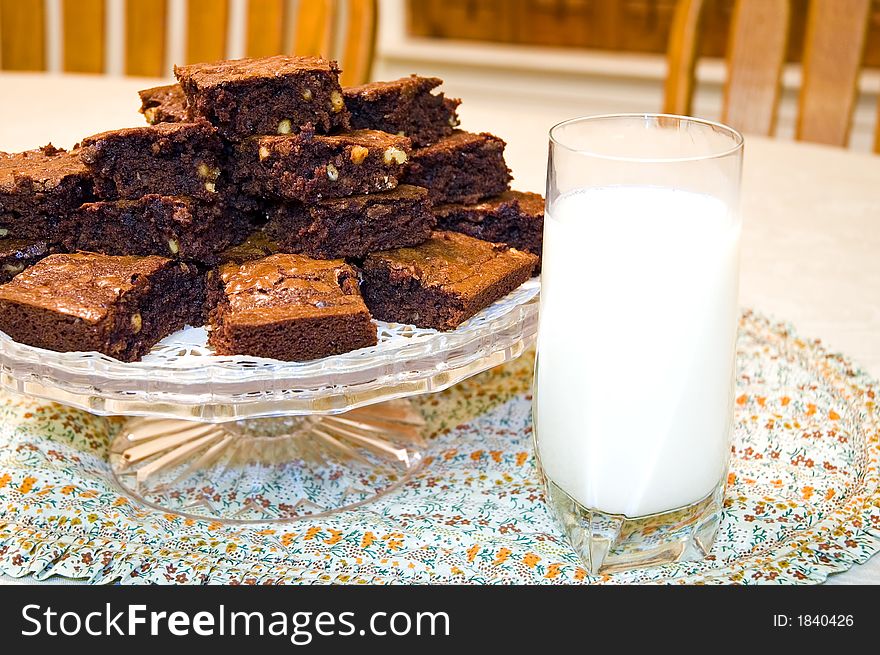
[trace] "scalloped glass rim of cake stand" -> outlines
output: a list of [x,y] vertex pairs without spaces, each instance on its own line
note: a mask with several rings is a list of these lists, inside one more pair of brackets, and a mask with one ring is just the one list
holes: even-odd
[[308,362],[288,362],[240,356],[215,356],[205,345],[205,332],[189,328],[163,341],[141,361],[127,364],[98,353],[59,353],[17,343],[0,331],[0,386],[13,391],[60,402],[100,415],[146,416],[215,422],[288,415],[338,414],[378,402],[445,389],[470,376],[519,356],[535,339],[540,279],[535,277],[449,333],[422,329],[407,325],[379,323],[380,340],[377,346]]

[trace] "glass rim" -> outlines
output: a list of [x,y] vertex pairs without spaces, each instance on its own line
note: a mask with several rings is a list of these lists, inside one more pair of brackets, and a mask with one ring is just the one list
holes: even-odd
[[[722,158],[737,154],[743,150],[745,138],[739,131],[721,122],[691,116],[654,112],[631,112],[627,113],[613,113],[582,116],[564,120],[552,126],[549,131],[550,143],[574,153],[605,160],[612,161],[638,163],[677,163],[705,161]],[[667,118],[714,128],[726,133],[733,139],[733,145],[726,149],[703,155],[659,157],[641,157],[603,154],[589,149],[580,149],[569,146],[556,137],[555,133],[560,128],[577,123],[596,122],[609,119],[657,119]]]

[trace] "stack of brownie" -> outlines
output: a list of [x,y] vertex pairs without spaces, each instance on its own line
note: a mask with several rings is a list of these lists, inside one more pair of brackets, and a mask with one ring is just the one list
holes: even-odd
[[504,141],[490,134],[474,134],[458,130],[457,101],[434,91],[442,80],[417,76],[342,89],[336,63],[313,57],[278,56],[175,67],[178,84],[141,91],[142,111],[150,126],[111,131],[87,138],[69,153],[52,147],[0,157],[0,273],[0,328],[18,341],[54,350],[96,350],[129,362],[140,358],[159,340],[186,324],[208,323],[210,344],[218,354],[239,354],[297,361],[341,353],[377,343],[375,319],[449,331],[521,284],[539,268],[543,212],[541,196],[509,190],[511,177],[503,158]]

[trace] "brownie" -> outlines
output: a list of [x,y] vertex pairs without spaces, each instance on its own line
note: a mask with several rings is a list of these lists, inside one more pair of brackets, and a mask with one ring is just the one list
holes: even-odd
[[128,254],[137,255],[159,255],[211,264],[217,263],[222,250],[244,239],[251,228],[247,215],[218,202],[214,203],[199,202],[191,198],[150,194],[134,200],[104,201],[84,204],[77,212],[77,230],[64,244],[71,250],[84,250],[114,255]]
[[211,286],[210,299],[215,308],[210,313],[209,343],[218,354],[238,354],[292,361],[302,361],[346,352],[377,344],[377,330],[359,293],[357,275],[354,269],[340,260],[316,260],[295,254],[277,254],[239,265],[229,264],[221,267]]
[[185,196],[208,200],[214,200],[223,183],[221,176],[222,143],[215,129],[207,122],[200,121],[189,123],[161,123],[151,126],[120,129],[97,134],[83,140],[80,157],[93,175],[96,195],[102,200],[135,199],[150,193],[172,196]]
[[424,147],[452,134],[459,121],[456,110],[461,100],[446,98],[443,93],[433,94],[432,90],[444,82],[438,78],[412,75],[394,81],[376,82],[343,89],[345,104],[351,114],[351,128],[356,129],[373,129],[410,137],[414,147]]
[[381,320],[449,331],[528,280],[537,262],[535,255],[477,239],[456,232],[436,231],[430,240],[420,246],[373,253],[364,258],[362,292],[366,303],[374,317]]
[[303,253],[315,258],[361,257],[373,251],[418,245],[428,239],[436,223],[426,189],[407,185],[400,185],[396,189],[381,193],[326,200],[314,204],[280,203],[269,211],[269,220],[265,229],[283,251]]
[[55,244],[42,240],[0,239],[0,284],[6,283],[16,275],[50,254],[61,251],[61,247]]
[[539,268],[542,249],[544,213],[544,198],[539,194],[516,191],[506,191],[501,194],[473,205],[455,204],[446,204],[435,207],[434,212],[438,222],[438,229],[455,231],[487,241],[503,243],[513,248],[535,254],[539,257]]
[[185,122],[189,121],[186,98],[180,84],[171,84],[138,91],[142,104],[140,111],[150,125],[164,122]]
[[279,199],[306,202],[388,190],[396,187],[411,152],[410,139],[378,131],[362,130],[330,136],[318,135],[309,130],[297,135],[281,136],[261,136],[248,139],[237,147],[231,163],[232,178],[244,193],[254,196],[269,196]]
[[401,181],[430,189],[435,203],[451,202],[471,203],[499,194],[508,189],[511,178],[510,172],[505,163],[503,154],[505,142],[498,137],[487,133],[478,134],[457,130],[453,134],[430,146],[413,151],[408,171]]
[[223,250],[218,257],[220,265],[232,263],[241,264],[245,262],[263,258],[280,252],[278,245],[269,238],[263,229],[257,229],[247,236],[245,240],[237,244],[231,246]]
[[112,256],[90,253],[50,255],[18,275],[10,282],[0,285],[0,329],[18,342],[55,351],[97,351],[124,361],[134,361],[142,357],[159,340],[199,318],[203,307],[204,282],[194,266],[162,257]]
[[174,71],[186,96],[190,113],[214,124],[225,138],[237,142],[249,136],[297,132],[306,125],[312,125],[317,131],[326,133],[334,129],[349,129],[349,118],[338,79],[339,69],[337,63],[320,58],[279,55],[271,57],[232,60],[175,67]]
[[69,152],[49,144],[39,149],[18,153],[0,153],[0,236],[21,239],[47,239],[57,242],[69,229],[68,218],[77,207],[92,198],[92,184],[90,175],[80,159],[79,152],[75,150]]

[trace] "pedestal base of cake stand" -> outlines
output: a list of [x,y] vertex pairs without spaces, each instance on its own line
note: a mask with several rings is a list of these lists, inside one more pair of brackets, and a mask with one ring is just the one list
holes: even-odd
[[210,424],[171,419],[134,418],[128,421],[111,445],[111,465],[116,481],[129,496],[152,507],[191,518],[237,523],[285,522],[347,510],[369,502],[402,484],[417,469],[422,460],[424,422],[418,410],[407,399],[379,403],[337,415],[317,415],[251,419],[228,423]]

